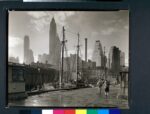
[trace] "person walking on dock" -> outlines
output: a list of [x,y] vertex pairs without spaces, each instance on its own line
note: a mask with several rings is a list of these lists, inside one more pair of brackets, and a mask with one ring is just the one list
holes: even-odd
[[110,82],[107,80],[106,79],[104,83],[105,91],[105,97],[108,98],[110,86]]
[[104,81],[103,79],[99,79],[99,82],[98,80],[97,84],[99,88],[100,95],[101,95],[102,85],[103,87]]

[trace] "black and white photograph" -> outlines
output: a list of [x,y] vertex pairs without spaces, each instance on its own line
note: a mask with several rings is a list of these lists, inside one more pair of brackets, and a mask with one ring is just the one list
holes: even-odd
[[8,11],[8,63],[7,72],[8,87],[7,96],[8,106],[38,107],[90,107],[94,108],[105,107],[115,107],[123,109],[128,109],[129,107],[129,73],[129,10],[119,10],[117,11]]

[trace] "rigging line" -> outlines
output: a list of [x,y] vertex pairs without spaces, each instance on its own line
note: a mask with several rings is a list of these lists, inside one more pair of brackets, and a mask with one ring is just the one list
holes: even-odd
[[77,35],[77,33],[69,30],[67,29],[66,31],[74,35]]
[[79,51],[81,58],[81,70],[82,68],[82,58],[83,56],[81,52],[81,49],[79,47]]
[[[67,31],[71,32],[73,34],[77,34],[78,32],[70,27],[71,26],[66,25],[62,25],[58,23],[56,23],[56,24],[58,28],[63,28],[61,27],[65,26],[66,30]],[[48,13],[49,21],[51,19]],[[75,32],[74,33],[74,31],[75,31]]]
[[[73,55],[73,62],[71,71],[73,72],[76,60],[76,56],[74,57]],[[74,56],[75,55],[77,50],[76,49],[78,48],[74,47],[75,52]]]
[[68,25],[66,25],[67,29],[69,28],[71,31],[75,31],[77,33],[80,31],[77,31],[72,28]]
[[66,35],[66,36],[68,40],[69,41],[76,40],[76,37],[71,35]]
[[58,23],[55,24],[60,28],[61,28],[63,27],[64,26]]
[[61,32],[62,30],[62,28],[61,27],[57,27],[57,33]]
[[[81,64],[82,64],[83,54],[81,53],[81,49],[79,47],[79,51],[81,56]],[[82,65],[80,66],[82,67]]]
[[66,31],[66,33],[74,37],[76,37],[77,34],[72,33],[68,31]]
[[[66,24],[65,26],[65,31],[68,32],[73,33],[71,34],[75,35],[79,32],[73,32],[76,31],[72,29],[71,31],[70,28],[68,29]],[[57,24],[59,28],[62,28],[64,26],[57,23],[56,26]]]
[[[66,32],[76,36],[78,33],[73,32],[69,30],[66,30]],[[84,39],[86,37],[81,37],[82,35],[81,33],[80,35],[80,39]],[[84,36],[84,35],[83,34],[83,36]]]
[[62,29],[63,27],[63,26],[57,23],[56,24],[57,28]]
[[[68,36],[68,35],[72,37],[68,37],[74,39],[75,39],[77,34],[69,31],[67,30],[64,31],[68,34],[65,35]],[[58,35],[60,31],[61,32],[62,29],[63,28],[59,28],[58,33]],[[60,35],[61,36],[63,34],[61,33]],[[60,38],[61,38],[61,37],[60,37]]]
[[[65,27],[65,32],[69,32],[75,35],[78,33],[74,33],[76,32],[70,30],[66,28],[66,24]],[[57,24],[59,28],[62,28],[63,26],[64,25]]]
[[[66,31],[67,35],[65,36],[68,36],[69,38],[69,39],[73,38],[71,39],[76,39],[77,37],[76,38],[77,34],[73,34],[69,32]],[[86,37],[80,37],[80,43],[83,43],[83,39]],[[68,33],[69,33],[70,34],[68,34]],[[72,36],[70,37],[69,36]]]
[[70,68],[70,62],[68,54],[68,50],[67,49],[66,44],[64,45],[65,51],[65,53],[67,57],[66,58],[67,71],[67,80],[71,77]]
[[70,57],[68,55],[68,51],[66,45],[67,44],[64,45],[66,57]]
[[83,57],[83,53],[82,55],[81,50],[79,47],[79,50],[81,58]]
[[[70,34],[72,34],[73,38],[74,37],[76,36],[78,32],[75,32],[65,28],[65,32],[66,32]],[[59,29],[62,29],[63,26],[59,24],[57,24]],[[83,38],[81,37],[79,38],[83,39],[84,37]],[[65,26],[66,28],[66,25]]]
[[68,51],[66,46],[65,44],[65,48],[66,60],[69,72],[70,70],[69,57],[68,59],[69,55],[68,57]]

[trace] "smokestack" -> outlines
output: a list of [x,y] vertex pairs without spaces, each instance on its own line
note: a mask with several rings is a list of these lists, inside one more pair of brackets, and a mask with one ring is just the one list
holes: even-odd
[[87,38],[85,38],[85,60],[87,63]]

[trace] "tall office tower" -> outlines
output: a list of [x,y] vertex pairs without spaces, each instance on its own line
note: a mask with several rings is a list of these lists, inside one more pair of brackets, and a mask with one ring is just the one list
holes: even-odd
[[49,39],[49,60],[50,58],[49,63],[53,65],[54,65],[56,69],[59,69],[60,62],[61,56],[61,43],[58,36],[57,31],[56,23],[54,18],[53,17],[50,23]]
[[92,60],[96,62],[96,67],[104,67],[104,61],[105,63],[104,56],[104,55],[102,47],[100,40],[97,40],[95,43],[95,48],[93,52],[93,55]]
[[109,60],[108,58],[109,62],[108,60],[109,64],[109,68],[114,75],[117,75],[119,73],[120,69],[120,52],[121,52],[118,47],[114,46],[112,46],[109,53]]
[[25,36],[24,39],[24,63],[27,63],[28,59],[28,56],[29,44],[30,46],[29,41],[29,36]]
[[33,62],[34,62],[33,52],[30,48],[30,43],[29,36],[26,35],[24,38],[24,62],[25,64],[29,64]]
[[124,52],[120,52],[120,66],[123,67],[125,66],[125,53]]

